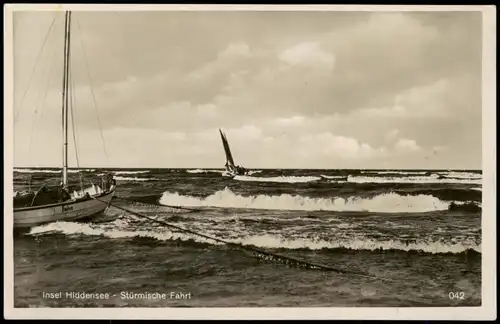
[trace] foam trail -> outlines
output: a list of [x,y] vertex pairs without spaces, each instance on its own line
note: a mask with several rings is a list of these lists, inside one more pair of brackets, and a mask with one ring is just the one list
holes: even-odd
[[[355,250],[367,250],[371,251],[384,250],[419,251],[430,253],[460,253],[470,249],[475,251],[481,253],[481,246],[474,243],[464,242],[455,243],[451,242],[421,241],[413,243],[407,243],[397,240],[386,240],[380,241],[364,238],[354,238],[331,241],[327,241],[319,239],[309,238],[294,237],[286,239],[272,235],[247,235],[230,239],[225,238],[227,242],[238,243],[244,245],[265,248],[306,249],[314,250],[327,249],[337,249],[341,248]],[[104,225],[93,225],[69,222],[57,222],[36,227],[32,229],[29,235],[34,235],[45,234],[53,232],[59,232],[68,235],[76,235],[101,236],[113,239],[126,238],[152,238],[162,241],[176,240],[185,241],[195,241],[201,243],[208,243],[214,245],[223,245],[224,243],[216,242],[212,240],[193,235],[178,233],[174,233],[167,230],[158,231],[148,230],[135,230],[127,227],[128,223],[121,220],[118,220],[112,223]]]
[[322,178],[315,176],[290,176],[268,177],[262,177],[242,176],[237,176],[232,179],[240,181],[259,182],[267,182],[290,183],[303,183],[320,180]]
[[428,212],[444,210],[448,210],[450,204],[430,195],[404,196],[393,193],[383,194],[370,198],[362,198],[358,197],[342,198],[338,197],[328,198],[311,198],[298,195],[283,194],[278,196],[259,195],[251,196],[243,196],[235,194],[227,187],[223,190],[219,191],[205,198],[179,195],[178,193],[165,192],[161,198],[160,203],[166,205],[175,205],[195,207],[243,208],[252,209],[285,210],[321,211],[362,211],[382,213],[397,213]]

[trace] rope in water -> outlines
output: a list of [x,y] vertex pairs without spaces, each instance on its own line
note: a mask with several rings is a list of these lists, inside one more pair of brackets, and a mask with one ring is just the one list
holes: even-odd
[[[147,219],[165,226],[194,235],[225,244],[232,247],[245,252],[251,252],[254,257],[258,257],[296,267],[314,270],[321,270],[354,275],[367,278],[384,280],[388,280],[368,275],[356,272],[338,269],[328,266],[314,263],[297,259],[289,256],[285,256],[269,252],[253,247],[226,241],[219,238],[213,237],[177,226],[166,222],[149,217],[114,204],[110,202],[106,202],[94,197],[92,198],[103,203],[141,218]],[[123,198],[118,198],[122,200],[128,200]]]

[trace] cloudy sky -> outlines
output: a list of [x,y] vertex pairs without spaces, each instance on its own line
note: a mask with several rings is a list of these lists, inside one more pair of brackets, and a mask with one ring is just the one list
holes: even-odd
[[[236,162],[250,168],[481,168],[481,12],[380,13],[355,12],[74,12],[72,40],[76,131],[81,166],[143,167],[223,167],[225,159],[218,129],[223,128],[227,134]],[[45,36],[55,16],[55,12],[16,12],[14,16],[15,166],[61,166],[61,87],[64,15],[59,14],[41,52]],[[70,149],[70,164],[75,165],[74,151]]]

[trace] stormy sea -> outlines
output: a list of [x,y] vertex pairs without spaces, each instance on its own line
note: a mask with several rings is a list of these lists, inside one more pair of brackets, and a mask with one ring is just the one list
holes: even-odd
[[[70,181],[76,185],[81,181],[99,183],[99,177],[106,172],[113,173],[118,184],[112,204],[101,216],[87,222],[58,222],[32,228],[14,237],[14,307],[356,307],[481,306],[481,170],[251,170],[248,175],[226,178],[219,169],[87,169],[80,172],[70,169]],[[60,180],[60,171],[56,169],[25,169],[14,170],[14,190],[36,189],[44,183],[57,184]],[[326,266],[335,271],[316,270],[274,259],[275,254]],[[270,258],[258,257],[250,249],[258,249],[268,254]]]

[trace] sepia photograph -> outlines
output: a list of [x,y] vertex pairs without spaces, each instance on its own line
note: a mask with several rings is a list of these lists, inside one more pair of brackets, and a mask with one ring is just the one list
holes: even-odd
[[439,6],[61,5],[5,5],[4,144],[4,304],[7,318],[21,318],[294,319],[496,319],[496,148],[495,59],[496,19],[494,6]]

